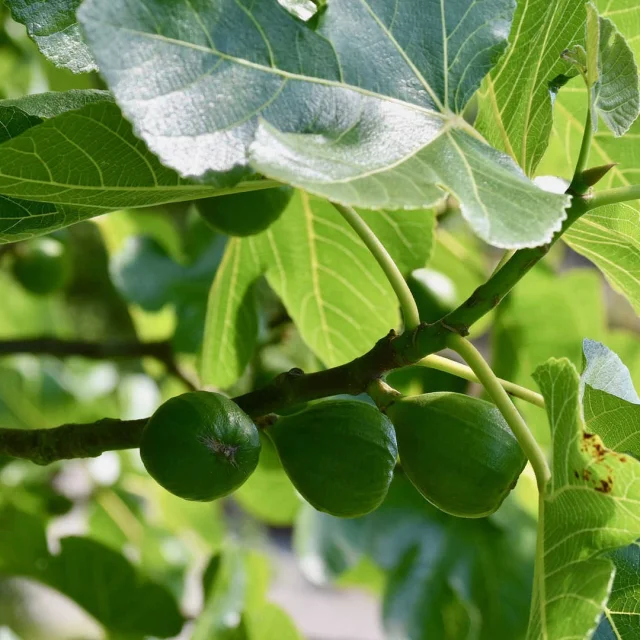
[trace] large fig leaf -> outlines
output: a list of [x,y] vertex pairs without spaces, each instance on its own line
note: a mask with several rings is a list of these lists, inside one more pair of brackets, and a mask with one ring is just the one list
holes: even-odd
[[432,205],[448,192],[455,195],[468,222],[482,239],[501,247],[534,246],[548,241],[563,219],[567,198],[537,190],[509,158],[487,146],[459,114],[505,47],[514,7],[512,0],[460,0],[333,0],[305,24],[274,0],[166,1],[87,0],[77,12],[95,57],[123,112],[160,160],[184,176],[202,176],[244,167],[342,203],[373,209],[421,208]]

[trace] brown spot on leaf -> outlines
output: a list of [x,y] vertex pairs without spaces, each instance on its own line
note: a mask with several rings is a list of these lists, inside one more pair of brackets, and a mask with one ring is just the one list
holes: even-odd
[[612,479],[608,478],[607,480],[601,479],[600,484],[594,487],[596,491],[606,494],[610,493],[612,490]]
[[574,470],[574,475],[576,479],[579,479],[580,476],[578,471],[576,470]]

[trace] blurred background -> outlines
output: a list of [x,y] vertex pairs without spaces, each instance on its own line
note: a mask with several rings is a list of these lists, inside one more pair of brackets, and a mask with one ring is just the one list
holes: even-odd
[[[0,640],[33,640],[164,637],[173,629],[179,638],[358,640],[442,638],[442,628],[447,638],[519,638],[527,622],[535,529],[535,484],[528,470],[501,510],[489,519],[468,522],[443,515],[423,501],[399,472],[384,506],[368,517],[342,521],[316,512],[299,498],[283,471],[271,445],[265,439],[259,469],[231,499],[208,504],[187,503],[167,493],[147,476],[137,451],[109,452],[97,458],[42,466],[0,457]],[[166,399],[188,390],[197,369],[208,292],[227,240],[209,228],[188,204],[114,213],[54,233],[44,239],[0,246],[0,426],[28,430],[109,417],[146,418]],[[581,365],[581,337],[602,341],[619,354],[640,385],[640,322],[631,308],[586,261],[558,244],[497,311],[474,327],[473,339],[494,362],[498,376],[535,388],[530,372],[550,356],[565,356]],[[419,302],[423,318],[434,321],[465,298],[491,273],[501,255],[468,234],[454,205],[441,209],[434,253],[421,278]],[[0,99],[45,91],[102,87],[95,74],[74,75],[49,64],[4,9],[0,8]],[[242,394],[294,366],[310,372],[322,366],[303,343],[276,295],[262,281],[259,286],[260,345],[246,373],[228,394]],[[132,345],[132,357],[92,359],[78,355],[40,355],[30,339]],[[388,382],[405,393],[441,390],[469,391],[467,383],[440,372],[415,367],[390,375]],[[548,440],[545,414],[535,406],[519,405],[539,438]],[[135,357],[135,344],[155,342],[166,357]]]

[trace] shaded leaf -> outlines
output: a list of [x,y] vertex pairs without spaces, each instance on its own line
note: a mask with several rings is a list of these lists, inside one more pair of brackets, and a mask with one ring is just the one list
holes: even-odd
[[[563,237],[569,246],[592,261],[604,274],[612,286],[629,300],[640,314],[640,220],[640,210],[634,201],[596,209],[580,218]],[[539,172],[570,179],[578,156],[586,113],[587,98],[585,90],[578,79],[561,89],[554,102],[554,122],[548,150],[540,165]],[[617,163],[598,184],[598,190],[637,183],[637,166],[640,161],[637,140],[640,135],[640,123],[637,119],[623,138],[616,139],[610,130],[601,128],[593,137],[590,156],[590,166]],[[640,31],[640,6],[632,0],[599,0],[596,4],[603,16],[612,19],[633,50],[636,56],[640,54],[640,41],[637,36]]]
[[164,638],[176,635],[182,627],[183,619],[173,598],[164,588],[147,580],[122,556],[107,547],[88,538],[71,537],[62,539],[60,554],[52,555],[48,552],[44,527],[40,519],[12,509],[5,509],[2,513],[0,528],[0,572],[6,575],[30,578],[52,587],[75,601],[111,632],[131,635],[135,637],[150,635]]
[[364,553],[386,572],[386,585],[383,603],[383,617],[387,636],[395,638],[459,640],[473,637],[483,640],[512,640],[523,636],[529,603],[534,539],[533,522],[515,509],[509,516],[514,533],[500,527],[491,519],[469,520],[446,515],[425,501],[401,473],[397,473],[384,504],[372,514],[353,520],[340,520],[324,514],[302,510],[296,537],[296,548],[303,570],[316,584],[330,580],[354,565]]
[[640,617],[637,610],[637,604],[640,600],[640,547],[637,542],[623,549],[615,551],[609,554],[616,567],[616,574],[610,595],[603,616],[594,636],[594,640],[632,640],[640,635]]
[[[597,72],[591,72],[595,81],[588,83],[592,93],[592,99],[596,112],[616,137],[624,135],[637,117],[640,110],[640,97],[638,71],[633,52],[623,36],[609,19],[598,16],[594,4],[588,3],[587,8],[588,16],[592,16],[591,21],[597,21],[599,31],[597,41]],[[597,120],[594,119],[593,126],[597,130]],[[591,42],[587,39],[587,52]]]
[[463,214],[478,235],[495,246],[522,247],[548,242],[566,213],[567,197],[544,193],[532,185],[506,156],[486,146],[459,115],[504,46],[513,10],[512,0],[466,0],[456,3],[379,0],[359,3],[342,0],[328,2],[318,19],[305,24],[273,0],[256,3],[230,1],[175,4],[153,0],[142,8],[122,0],[88,0],[78,13],[103,74],[138,133],[163,162],[185,176],[203,176],[249,166],[266,175],[340,202],[373,209],[422,208],[433,204],[450,192],[460,201]]
[[89,49],[85,43],[75,16],[76,10],[82,0],[5,0],[12,13],[13,19],[25,25],[30,36],[35,42],[43,55],[57,66],[67,68],[76,73],[93,71],[97,70],[97,66]]
[[567,360],[552,359],[536,370],[535,378],[545,399],[553,440],[551,478],[546,487],[540,513],[541,528],[531,617],[527,637],[532,639],[571,637],[587,638],[596,627],[609,595],[614,574],[614,564],[602,553],[627,546],[640,536],[640,463],[631,457],[606,449],[598,436],[586,431],[580,405],[580,381],[575,367]]
[[[621,452],[628,452],[640,458],[640,399],[633,385],[629,371],[617,355],[601,343],[585,340],[583,347],[585,364],[581,380],[583,387],[583,408],[587,429],[601,437],[606,446]],[[611,593],[600,624],[594,638],[598,640],[613,638],[630,640],[636,637],[640,629],[637,611],[637,603],[640,598],[640,554],[637,542],[623,549],[608,554],[616,567],[616,571]]]

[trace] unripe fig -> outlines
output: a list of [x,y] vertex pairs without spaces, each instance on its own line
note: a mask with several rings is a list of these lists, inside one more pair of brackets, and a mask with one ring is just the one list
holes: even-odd
[[431,269],[421,268],[413,271],[406,280],[416,302],[421,320],[425,322],[434,322],[442,318],[456,306],[456,292],[454,283],[445,275]]
[[25,289],[37,295],[45,295],[50,294],[64,287],[71,275],[71,260],[65,244],[57,239],[50,237],[40,237],[21,244],[15,249],[15,257],[12,267],[13,275]]
[[316,509],[339,517],[353,517],[365,514],[377,508],[386,496],[396,462],[397,448],[393,426],[387,417],[371,405],[359,401],[331,399],[318,402],[297,413],[281,418],[266,431],[274,442],[284,469],[300,494]]
[[204,199],[196,202],[196,206],[199,212],[209,225],[217,231],[233,236],[246,236],[256,234],[265,230],[278,219],[286,207],[294,192],[289,186],[269,189],[253,191],[226,196],[221,196]]
[[402,468],[414,485],[427,500],[443,511],[456,516],[471,518],[484,517],[496,511],[515,484],[526,463],[526,459],[516,439],[495,405],[479,399],[451,392],[439,392],[399,399],[386,410],[395,427]]
[[148,472],[159,484],[172,493],[187,500],[211,501],[229,494],[243,484],[256,468],[260,452],[260,440],[258,430],[251,420],[233,401],[219,394],[199,391],[185,394],[172,398],[159,407],[150,419],[143,432],[140,449],[142,460]]

